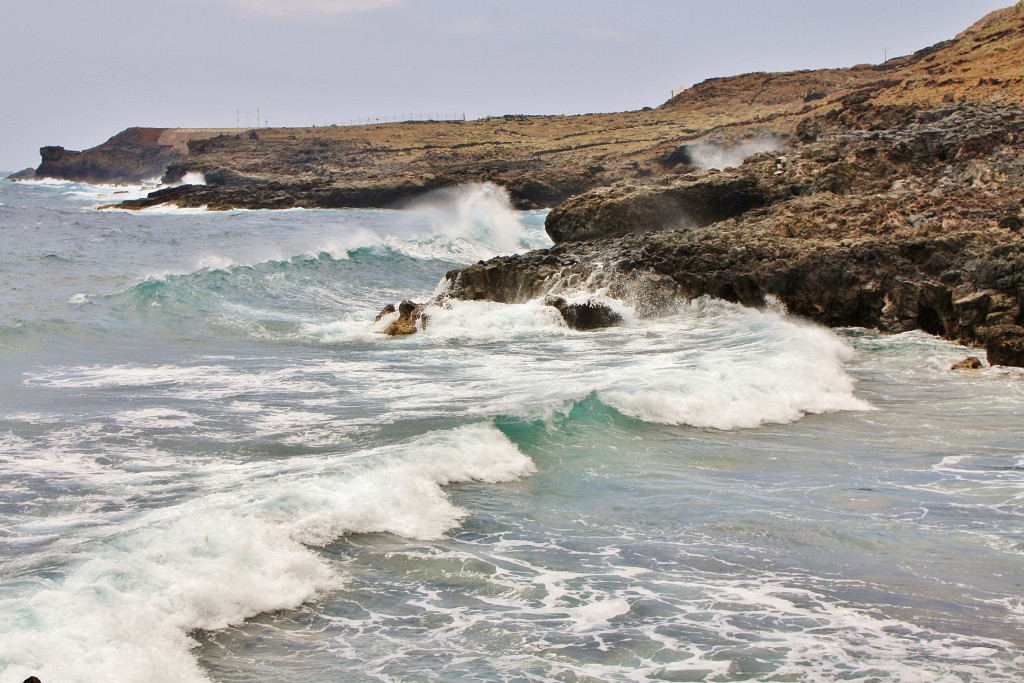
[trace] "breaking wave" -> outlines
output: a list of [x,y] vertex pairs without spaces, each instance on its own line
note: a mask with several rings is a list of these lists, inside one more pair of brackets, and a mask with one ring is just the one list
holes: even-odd
[[0,660],[7,681],[34,675],[53,681],[116,680],[131,683],[159,680],[208,681],[189,652],[194,644],[188,633],[198,629],[222,629],[259,613],[295,607],[344,580],[314,549],[350,533],[388,533],[415,539],[438,539],[469,513],[451,502],[441,486],[470,481],[498,483],[533,474],[535,467],[500,431],[486,423],[421,436],[398,446],[374,449],[336,461],[311,463],[248,486],[241,477],[226,490],[136,517],[114,529],[105,529],[99,544],[78,556],[74,566],[17,597],[0,597],[4,613],[16,616],[0,627],[4,647]]

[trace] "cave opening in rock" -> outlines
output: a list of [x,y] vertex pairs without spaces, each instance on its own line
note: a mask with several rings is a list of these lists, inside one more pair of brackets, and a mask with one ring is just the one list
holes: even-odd
[[920,305],[918,311],[917,322],[920,329],[930,334],[937,336],[943,336],[946,332],[946,326],[938,312],[931,307]]

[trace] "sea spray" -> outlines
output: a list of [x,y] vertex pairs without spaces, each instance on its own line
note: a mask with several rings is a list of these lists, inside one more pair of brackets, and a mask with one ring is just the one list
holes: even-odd
[[784,147],[784,141],[775,136],[763,136],[733,143],[698,142],[685,146],[690,162],[700,171],[712,169],[722,170],[741,166],[746,159],[756,154],[763,153],[773,153]]
[[[380,334],[385,321],[373,325],[372,319],[352,319],[306,328],[323,343],[336,344],[373,341],[391,348],[402,345],[412,353],[431,355],[457,375],[487,376],[489,380],[472,385],[473,400],[457,386],[450,387],[446,411],[466,409],[475,415],[545,415],[552,407],[594,396],[628,417],[650,422],[722,429],[751,428],[764,424],[794,422],[805,414],[872,409],[869,403],[856,396],[855,384],[843,367],[853,354],[851,347],[830,330],[801,323],[774,309],[758,310],[705,298],[681,306],[674,315],[638,319],[625,303],[599,295],[579,293],[578,301],[595,299],[622,314],[622,325],[602,330],[581,332],[569,329],[558,310],[539,299],[521,304],[455,301],[427,308],[428,328],[408,339],[392,340]],[[394,374],[386,388],[392,402],[407,394],[411,399],[425,389],[416,376]],[[528,357],[512,350],[524,347],[532,349]],[[379,389],[367,386],[368,397],[376,395]]]
[[445,236],[450,239],[486,244],[496,251],[491,255],[508,254],[545,245],[546,239],[538,240],[533,236],[528,235],[519,213],[513,210],[508,193],[505,189],[491,183],[466,185],[455,189],[437,191],[410,204],[409,210],[424,221],[429,233]]

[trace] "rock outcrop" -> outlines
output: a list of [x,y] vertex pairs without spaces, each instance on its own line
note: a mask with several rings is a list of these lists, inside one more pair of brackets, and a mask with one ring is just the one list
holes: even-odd
[[187,157],[189,143],[227,135],[225,129],[178,129],[133,127],[120,132],[98,146],[82,151],[68,150],[60,146],[45,146],[40,149],[42,163],[34,172],[34,177],[103,184],[124,184],[159,179],[176,163]]
[[388,323],[382,333],[389,336],[405,336],[414,334],[420,329],[425,329],[428,323],[428,319],[423,313],[425,305],[406,300],[401,302],[397,308],[392,304],[386,305],[377,316],[374,322],[378,322],[387,317],[397,313],[399,317]]
[[974,356],[969,356],[963,360],[952,364],[950,369],[955,371],[974,370],[979,370],[985,367],[984,365],[978,357]]
[[614,326],[622,323],[623,318],[608,305],[600,301],[588,300],[577,302],[571,302],[560,296],[550,296],[545,300],[545,304],[556,308],[561,314],[569,328],[579,330],[591,330]]
[[[1018,105],[955,105],[926,109],[860,104],[805,121],[782,156],[758,155],[739,168],[644,185],[625,184],[580,195],[549,214],[549,232],[559,243],[553,249],[497,259],[447,274],[450,297],[514,302],[578,288],[604,288],[655,310],[671,297],[684,299],[707,295],[752,306],[780,300],[792,313],[831,326],[865,326],[895,333],[914,329],[988,348],[990,363],[1024,365],[1024,236],[1019,230],[1024,208],[1024,108]],[[712,223],[694,219],[681,226],[675,216],[688,212],[684,197],[703,197],[708,192],[736,214]],[[735,203],[721,189],[739,188]]]

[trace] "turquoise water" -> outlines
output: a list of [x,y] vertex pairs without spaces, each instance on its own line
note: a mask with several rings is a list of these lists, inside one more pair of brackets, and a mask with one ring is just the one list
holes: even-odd
[[542,212],[514,213],[496,188],[473,187],[404,211],[152,212],[94,211],[124,189],[0,182],[0,483],[0,681],[262,681],[1015,681],[1024,677],[1024,374],[1014,369],[949,372],[969,351],[918,333],[886,337],[866,330],[825,331],[774,310],[754,311],[707,299],[686,303],[665,319],[639,319],[620,301],[625,326],[585,334],[568,330],[549,306],[458,302],[432,310],[429,330],[405,339],[384,338],[372,319],[386,302],[430,298],[447,270],[485,257],[546,245]]

